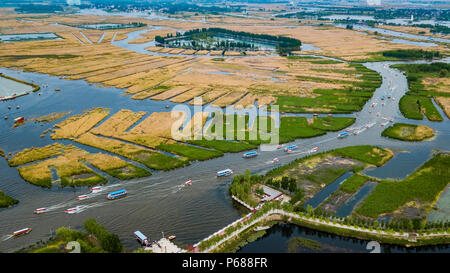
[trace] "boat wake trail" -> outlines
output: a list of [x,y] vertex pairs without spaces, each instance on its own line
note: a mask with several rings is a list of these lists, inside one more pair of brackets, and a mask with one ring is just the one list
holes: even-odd
[[10,234],[8,235],[4,235],[6,236],[1,237],[1,241],[5,241],[10,239],[15,236],[12,235]]

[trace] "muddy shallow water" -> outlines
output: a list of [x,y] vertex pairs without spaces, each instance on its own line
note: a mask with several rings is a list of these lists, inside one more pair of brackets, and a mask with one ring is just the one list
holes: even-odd
[[[336,139],[337,131],[316,138],[295,140],[300,149],[290,155],[279,150],[272,152],[260,152],[258,157],[247,160],[241,158],[241,154],[227,154],[222,157],[202,162],[194,162],[189,166],[168,172],[156,171],[149,177],[123,182],[112,179],[106,186],[106,190],[81,201],[76,201],[75,196],[88,193],[88,188],[62,188],[43,189],[23,181],[15,168],[9,167],[5,159],[0,158],[0,190],[21,201],[17,206],[0,210],[0,252],[10,252],[48,237],[59,227],[66,226],[77,228],[88,218],[95,218],[111,232],[118,234],[127,249],[136,249],[138,245],[131,235],[138,229],[153,239],[161,238],[161,232],[178,236],[174,243],[184,246],[195,243],[240,217],[244,211],[235,208],[227,191],[231,177],[216,178],[215,172],[229,167],[236,173],[243,173],[246,169],[262,174],[275,167],[306,155],[305,151],[317,146],[320,152],[346,146],[367,144],[407,151],[396,155],[388,164],[375,170],[386,168],[378,175],[390,177],[405,176],[430,158],[433,149],[449,150],[449,133],[448,120],[443,114],[444,122],[414,121],[404,119],[398,109],[398,100],[406,90],[406,79],[401,73],[388,67],[390,62],[365,64],[369,68],[378,71],[383,77],[383,83],[356,118],[353,128],[360,127],[372,122],[378,123],[358,135],[340,139]],[[170,102],[146,100],[140,101],[123,95],[123,90],[115,88],[101,88],[92,86],[82,80],[71,81],[37,73],[20,72],[7,69],[0,69],[1,73],[41,85],[49,84],[38,92],[12,101],[0,102],[0,116],[23,116],[33,118],[55,112],[72,111],[71,116],[92,107],[111,107],[111,115],[124,108],[136,111],[159,112],[169,111],[175,104]],[[17,128],[13,128],[13,120],[0,120],[0,148],[6,152],[14,152],[33,146],[43,146],[54,142],[48,136],[41,138],[42,131],[51,127],[60,120],[42,126],[31,122]],[[393,117],[395,122],[405,122],[428,125],[436,130],[436,136],[432,140],[419,143],[402,142],[381,137],[383,117]],[[109,191],[127,188],[128,196],[120,200],[108,201],[105,196]],[[33,231],[26,236],[9,239],[9,234],[24,227],[32,227]],[[63,210],[81,204],[86,206],[81,213],[68,215]],[[380,96],[391,92],[397,101],[387,101],[385,106],[381,107]],[[93,153],[101,151],[67,140],[57,142],[75,145]],[[51,211],[40,215],[33,214],[33,209],[47,206]],[[347,249],[338,239],[332,242],[338,249]],[[183,187],[183,182],[192,179],[191,187]],[[280,159],[279,165],[270,163],[275,156]],[[393,88],[392,92],[387,90],[389,81]],[[379,102],[374,110],[371,106],[372,102]],[[381,112],[381,117],[376,117],[375,112]],[[55,92],[55,88],[60,88],[61,92]]]

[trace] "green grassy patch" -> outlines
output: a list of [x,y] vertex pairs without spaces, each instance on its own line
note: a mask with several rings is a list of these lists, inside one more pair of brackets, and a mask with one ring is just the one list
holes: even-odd
[[19,201],[7,195],[0,190],[0,208],[4,208],[12,206],[19,203]]
[[65,147],[63,144],[55,143],[54,144],[48,145],[44,147],[34,148],[25,149],[15,154],[7,163],[11,166],[17,166],[44,159],[63,154],[65,149],[69,149],[74,146],[69,146]]
[[74,230],[66,227],[62,227],[56,230],[56,235],[45,242],[41,241],[34,245],[29,246],[18,251],[18,252],[37,253],[69,253],[74,249],[65,249],[69,242],[78,242],[80,246],[80,253],[120,253],[124,251],[124,248],[118,236],[107,231],[105,227],[100,225],[93,219],[87,219],[83,224],[83,228],[88,232]]
[[362,162],[378,166],[381,166],[391,158],[392,158],[393,154],[390,150],[368,145],[364,145],[360,146],[354,146],[342,148],[337,149],[332,152],[335,154],[344,157],[355,159]]
[[369,178],[365,176],[358,174],[354,174],[343,182],[340,187],[340,191],[341,190],[347,193],[354,193],[363,185],[369,180]]
[[[312,92],[317,96],[313,97],[281,96],[277,96],[277,101],[276,103],[279,107],[279,111],[283,112],[306,113],[351,113],[356,111],[360,111],[372,94],[382,84],[382,77],[376,72],[371,70],[360,64],[354,63],[349,65],[355,70],[351,72],[356,74],[361,81],[357,82],[334,80],[329,80],[321,78],[307,77],[302,78],[309,81],[324,82],[332,82],[345,84],[350,86],[343,89],[316,89]],[[343,74],[348,75],[350,72],[347,71]]]
[[441,115],[432,102],[430,97],[437,96],[442,96],[446,97],[450,96],[447,92],[435,92],[431,86],[424,86],[422,82],[422,78],[446,78],[450,69],[450,64],[436,62],[438,63],[424,64],[400,64],[391,66],[405,72],[407,77],[409,91],[400,99],[399,106],[401,113],[407,118],[420,120],[423,119],[423,114],[425,114],[430,121],[442,121],[443,119]]
[[343,129],[351,125],[355,122],[356,118],[346,117],[317,117],[319,118],[314,118],[313,121],[312,127],[323,130],[330,131],[338,131]]
[[200,148],[184,144],[177,143],[175,144],[159,144],[156,148],[161,150],[179,155],[185,157],[191,161],[197,160],[202,161],[218,157],[223,156],[223,152],[215,150],[202,149]]
[[387,128],[382,132],[382,136],[401,140],[408,141],[421,141],[428,138],[432,137],[434,134],[433,129],[427,126],[401,123],[397,123]]
[[118,178],[122,180],[126,180],[135,178],[146,177],[152,175],[151,173],[144,169],[135,166],[131,164],[129,164],[125,167],[105,170],[105,172],[114,177]]
[[434,202],[439,194],[443,191],[450,181],[450,154],[437,154],[406,178],[399,181],[386,180],[381,182],[356,211],[356,213],[373,218],[381,214],[393,212],[408,202],[417,200],[422,203],[429,203]]
[[241,142],[229,140],[220,140],[216,139],[210,140],[203,139],[201,140],[193,140],[187,141],[188,143],[199,146],[215,149],[224,153],[228,152],[233,153],[249,150],[254,149],[258,146],[257,145]]

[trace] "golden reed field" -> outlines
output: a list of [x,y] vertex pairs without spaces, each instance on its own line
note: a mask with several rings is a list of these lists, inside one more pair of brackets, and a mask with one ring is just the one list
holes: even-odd
[[[110,23],[125,23],[138,22],[147,24],[143,29],[150,29],[153,24],[163,28],[148,31],[139,38],[130,42],[138,44],[152,41],[156,35],[164,35],[181,30],[186,30],[204,27],[217,27],[257,33],[284,35],[299,39],[303,42],[315,46],[318,50],[296,52],[302,54],[316,54],[334,57],[348,61],[369,58],[371,53],[383,50],[416,47],[390,43],[376,36],[330,26],[308,25],[292,20],[278,20],[243,18],[219,15],[208,15],[207,22],[198,21],[187,24],[183,21],[167,20],[152,21],[147,19],[89,15],[41,16],[11,14],[3,10],[0,26],[0,32],[5,34],[20,33],[53,32],[63,38],[58,40],[36,41],[0,44],[0,66],[27,71],[31,71],[66,77],[68,79],[84,79],[91,83],[106,87],[111,86],[124,89],[125,94],[139,100],[148,99],[192,103],[195,96],[201,96],[204,104],[213,101],[213,105],[222,107],[233,105],[237,108],[252,107],[256,102],[258,106],[274,103],[277,95],[314,97],[313,89],[342,89],[360,80],[355,73],[345,73],[355,69],[347,63],[330,62],[326,63],[316,62],[314,58],[290,59],[261,51],[249,52],[245,58],[242,52],[227,52],[221,57],[221,52],[189,50],[148,46],[147,51],[166,55],[140,54],[111,44],[112,38],[116,41],[127,38],[127,33],[138,29],[98,30],[89,30],[77,28],[79,24]],[[287,27],[286,24],[297,25],[296,28]],[[441,51],[449,50],[440,46]]]

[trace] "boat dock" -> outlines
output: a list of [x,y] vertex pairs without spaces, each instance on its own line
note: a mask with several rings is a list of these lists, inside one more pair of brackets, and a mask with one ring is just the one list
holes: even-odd
[[187,251],[185,250],[180,248],[166,238],[163,238],[158,241],[153,242],[150,247],[145,247],[144,250],[150,250],[155,253],[183,253]]

